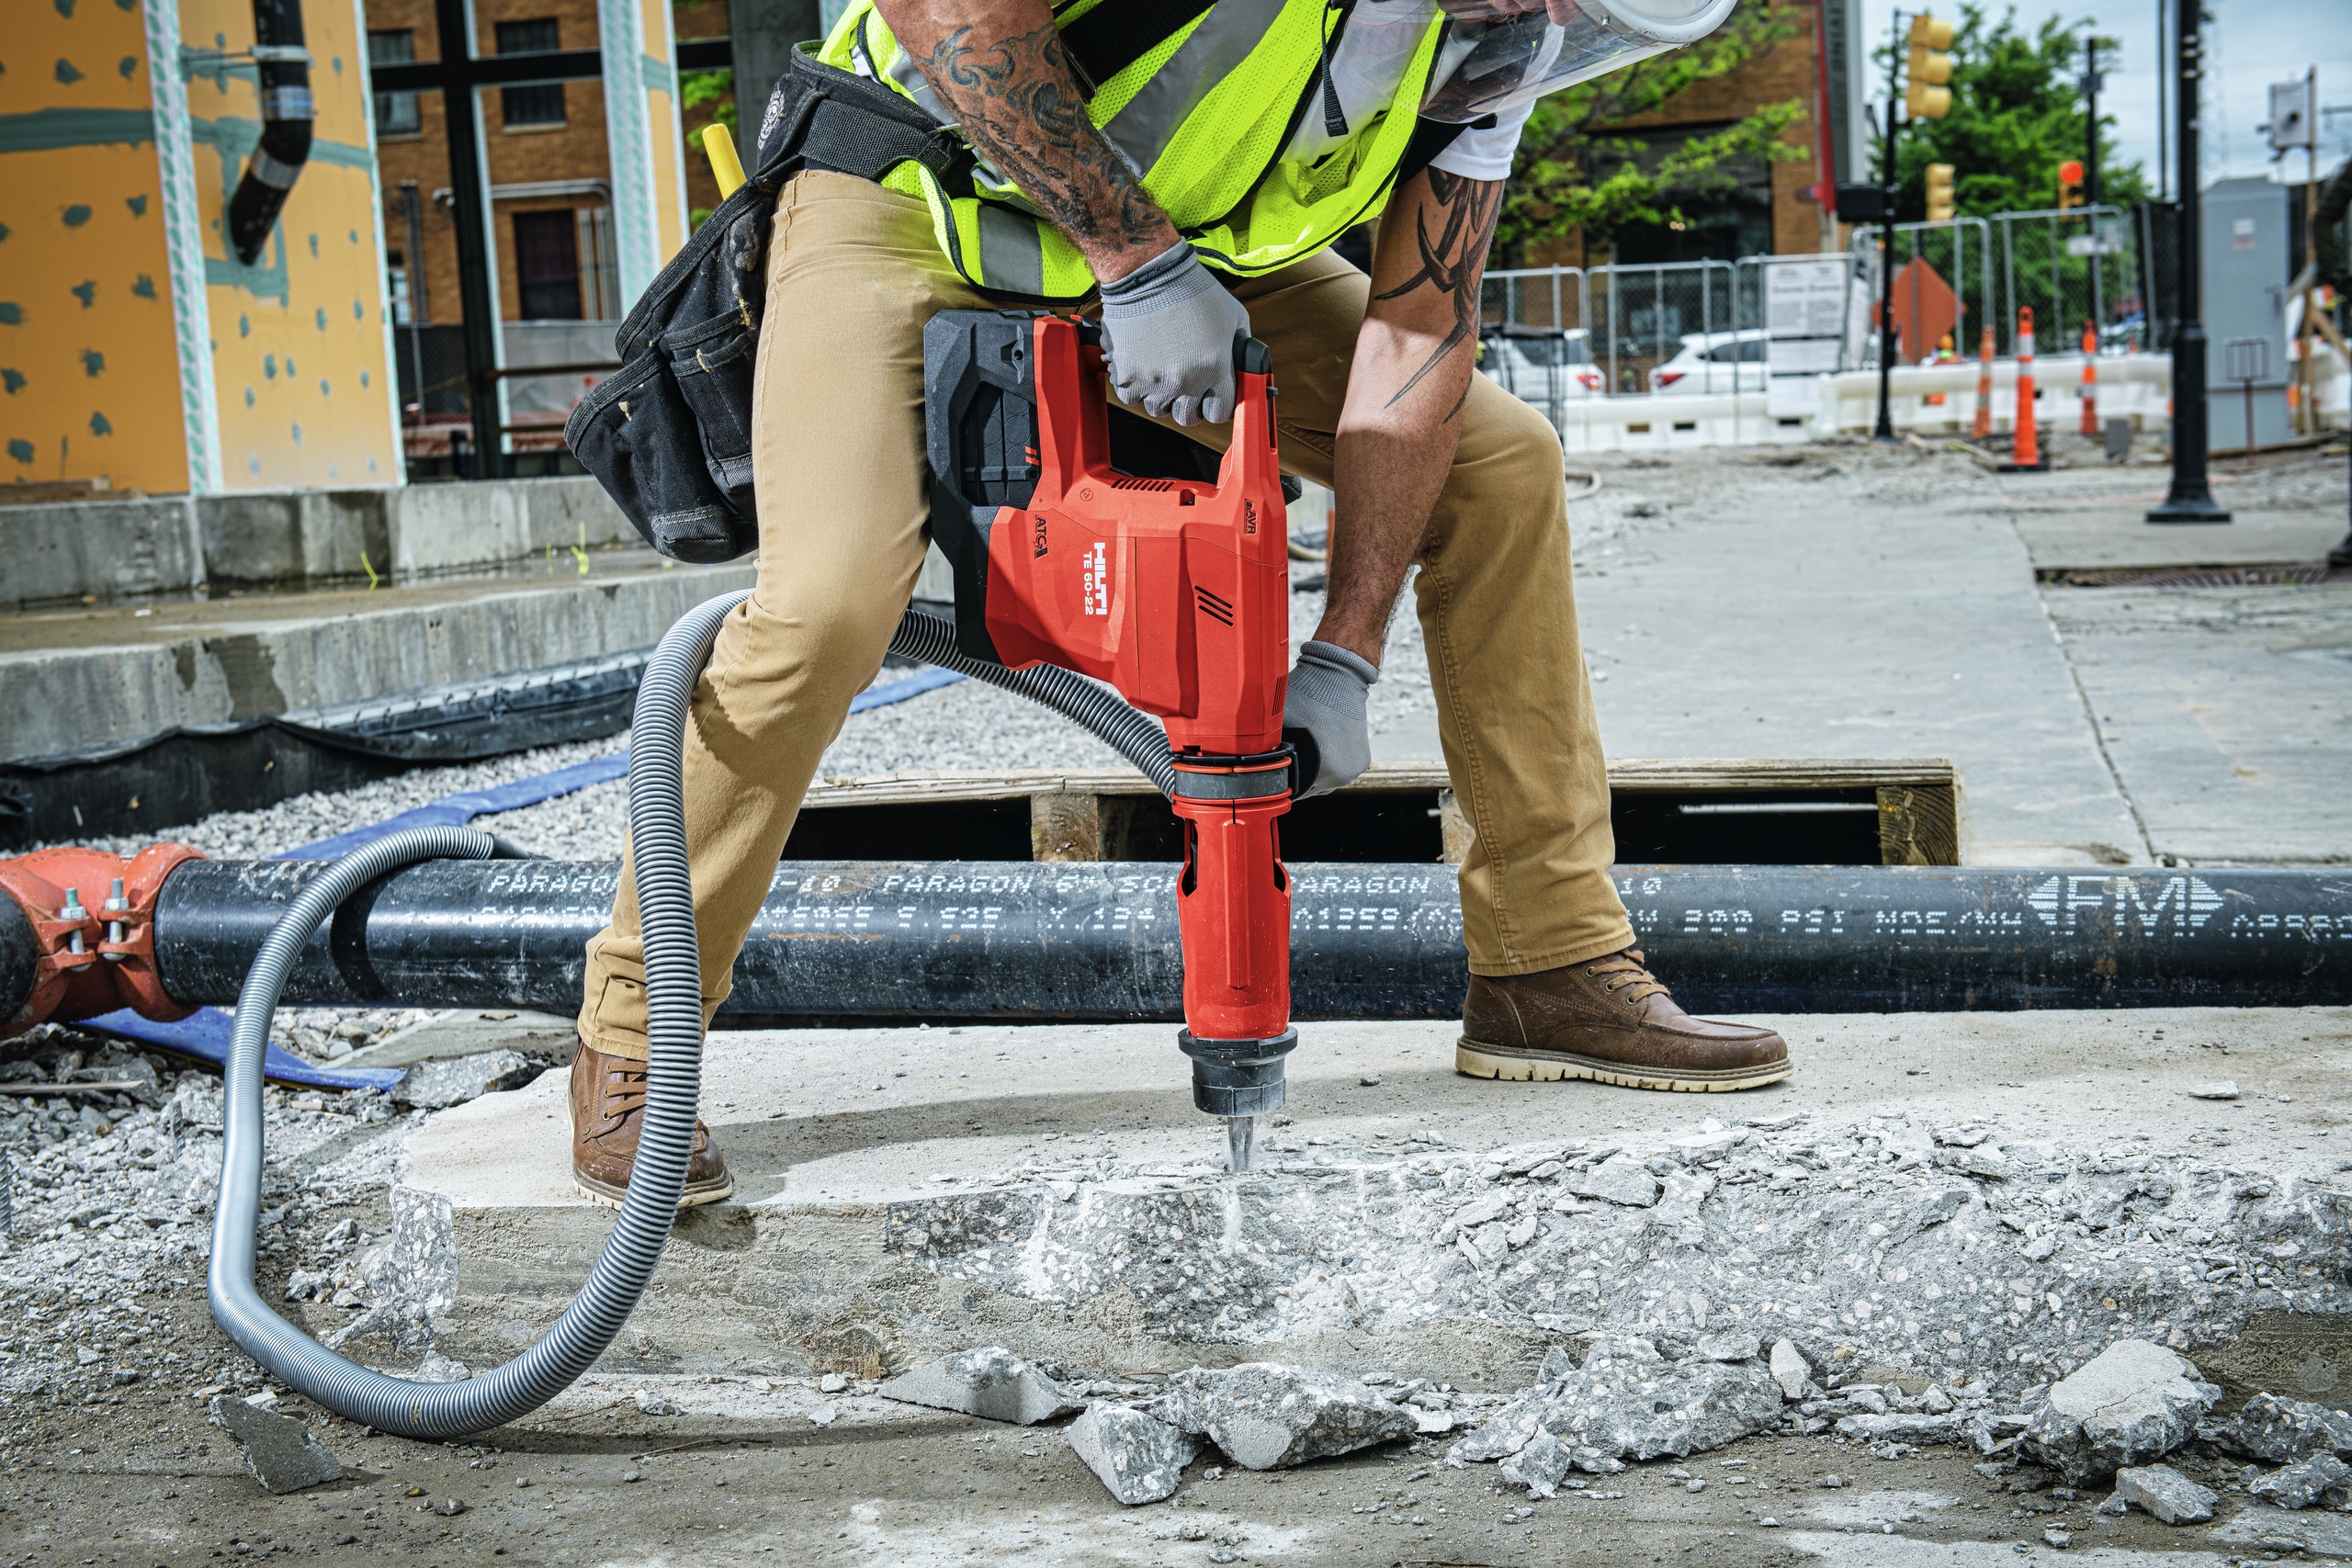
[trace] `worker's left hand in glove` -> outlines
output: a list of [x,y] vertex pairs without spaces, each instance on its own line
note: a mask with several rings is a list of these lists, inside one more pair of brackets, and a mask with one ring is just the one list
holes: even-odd
[[1369,686],[1379,680],[1379,670],[1357,654],[1329,642],[1305,642],[1288,682],[1283,720],[1283,737],[1299,753],[1297,800],[1326,794],[1355,780],[1371,762],[1366,709]]
[[1236,341],[1248,338],[1250,323],[1247,310],[1196,258],[1188,244],[1181,243],[1125,276],[1101,285],[1102,318],[1111,390],[1121,403],[1140,404],[1151,417],[1171,417],[1179,425],[1229,423],[1235,410]]

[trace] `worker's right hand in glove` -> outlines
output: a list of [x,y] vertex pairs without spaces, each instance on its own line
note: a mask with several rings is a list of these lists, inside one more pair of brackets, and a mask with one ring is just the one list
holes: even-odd
[[1181,243],[1123,277],[1101,285],[1102,320],[1112,394],[1125,404],[1138,404],[1152,417],[1171,417],[1179,425],[1227,423],[1234,415],[1236,344],[1249,335],[1248,311],[1195,257],[1189,244]]
[[1288,682],[1283,720],[1283,737],[1298,752],[1296,799],[1326,794],[1355,780],[1371,762],[1366,709],[1369,687],[1380,678],[1377,668],[1353,652],[1331,643],[1311,640],[1303,645]]

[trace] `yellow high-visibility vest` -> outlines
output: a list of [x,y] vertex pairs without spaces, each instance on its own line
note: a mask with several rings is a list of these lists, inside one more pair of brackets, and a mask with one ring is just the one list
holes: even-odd
[[[1204,264],[1233,276],[1259,276],[1313,253],[1382,209],[1416,134],[1418,110],[1444,24],[1437,7],[1392,98],[1312,163],[1282,158],[1305,116],[1339,113],[1323,89],[1325,66],[1355,0],[1072,0],[1055,13],[1065,48],[1094,91],[1086,112]],[[880,183],[927,202],[941,248],[962,277],[989,292],[1055,304],[1084,299],[1096,282],[1080,253],[1015,186],[981,161],[941,174],[910,159],[886,171]],[[856,0],[821,45],[820,60],[887,83],[944,126],[956,120],[867,0]]]

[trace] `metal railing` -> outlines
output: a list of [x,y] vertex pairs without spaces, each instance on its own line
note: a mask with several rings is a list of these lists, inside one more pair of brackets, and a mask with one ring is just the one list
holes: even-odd
[[[2073,350],[2086,321],[2097,323],[2100,346],[2109,351],[2152,348],[2143,289],[2139,228],[2121,209],[2105,207],[2009,212],[1939,224],[1900,224],[1894,232],[1897,273],[1923,259],[1952,290],[1959,307],[1954,345],[1962,359],[1973,355],[1983,325],[1994,326],[1996,354],[2014,355],[2018,309],[2029,306],[2036,311],[2038,345],[2043,354]],[[1905,290],[1899,286],[1895,325],[1908,360],[1934,348],[1919,322],[1905,321],[1905,305],[1916,309],[1932,289]],[[1879,289],[1879,231],[1857,229],[1849,254],[1868,264],[1873,298]],[[1863,363],[1876,365],[1874,341],[1862,349]]]
[[[1765,389],[1765,275],[1775,257],[1757,255],[1736,260],[1501,270],[1486,275],[1482,297],[1482,370],[1562,425],[1567,406],[1582,397]],[[2103,349],[2151,348],[2137,228],[2120,209],[2099,207],[1896,225],[1894,250],[1898,279],[1894,324],[1907,361],[1934,353],[1948,332],[1958,358],[1973,358],[1983,326],[1993,325],[1997,355],[2014,355],[2018,307],[2034,307],[2043,353],[2069,351],[2086,321],[2097,321]],[[1883,285],[1878,229],[1856,230],[1847,254],[1849,304],[1837,369],[1876,367],[1875,308]],[[1911,286],[1901,279],[1916,265]]]

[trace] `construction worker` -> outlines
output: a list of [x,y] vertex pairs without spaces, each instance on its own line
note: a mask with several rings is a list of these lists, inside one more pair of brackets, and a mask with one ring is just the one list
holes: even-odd
[[[1575,1],[1262,0],[1048,7],[1046,0],[855,0],[813,56],[823,67],[884,82],[956,134],[886,167],[860,167],[853,125],[783,186],[774,212],[753,401],[761,545],[755,592],[727,618],[692,704],[683,774],[706,1010],[717,1008],[820,758],[883,660],[927,547],[922,333],[935,312],[1046,302],[1100,312],[1113,395],[1136,411],[1221,450],[1233,403],[1235,337],[1253,334],[1272,351],[1282,468],[1337,491],[1326,608],[1289,681],[1285,728],[1315,762],[1303,796],[1338,788],[1370,763],[1365,709],[1392,610],[1412,564],[1446,764],[1476,838],[1459,872],[1470,977],[1458,1068],[1488,1078],[1590,1078],[1647,1089],[1742,1089],[1787,1076],[1787,1047],[1771,1030],[1691,1019],[1645,967],[1612,880],[1610,794],[1575,613],[1561,446],[1544,416],[1474,372],[1483,264],[1521,128],[1540,94],[1713,30],[1733,0],[1707,0],[1644,34],[1637,6],[1595,23]],[[590,943],[571,1095],[575,1179],[591,1196],[617,1204],[633,1162],[646,1092],[645,987],[632,872],[625,866],[611,925]],[[683,1203],[716,1202],[733,1190],[724,1159],[699,1128]],[[1378,213],[1370,277],[1328,249],[1339,233]],[[808,121],[794,87],[799,62],[771,100],[763,141]]]

